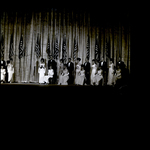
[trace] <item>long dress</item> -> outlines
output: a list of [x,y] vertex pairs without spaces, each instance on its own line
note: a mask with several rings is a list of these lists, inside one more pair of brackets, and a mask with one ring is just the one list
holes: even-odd
[[85,70],[81,70],[79,73],[78,82],[79,85],[83,85],[84,84],[85,74]]
[[5,69],[1,69],[1,80],[4,81],[5,81],[5,76],[6,72]]
[[13,74],[14,72],[14,68],[12,64],[8,64],[7,68],[8,72],[8,81],[9,83],[12,79]]
[[112,85],[114,81],[114,64],[113,63],[109,65],[108,78],[107,86],[108,85]]
[[59,75],[58,73],[59,77],[58,82],[60,79],[60,77],[63,71],[63,67],[64,67],[63,63],[60,63],[59,66]]
[[96,85],[99,85],[100,80],[102,80],[103,79],[102,70],[98,70],[98,71],[95,78],[96,82]]
[[80,81],[79,77],[80,79],[79,75],[80,77],[81,65],[79,62],[76,66],[76,71],[75,84],[79,84],[79,79]]
[[58,85],[62,84],[60,85],[68,85],[68,82],[67,82],[69,78],[68,74],[69,75],[68,69],[64,69],[60,76],[58,84]]
[[38,68],[39,78],[39,83],[44,83],[45,81],[45,77],[44,76],[46,71],[45,64],[41,63],[39,69]]
[[91,85],[93,85],[93,83],[97,82],[96,81],[95,76],[96,78],[95,72],[96,74],[97,67],[95,63],[94,65],[90,66],[92,67],[91,78]]

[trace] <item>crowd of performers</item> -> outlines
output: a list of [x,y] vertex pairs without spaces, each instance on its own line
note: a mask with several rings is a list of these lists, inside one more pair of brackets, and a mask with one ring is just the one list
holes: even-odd
[[[68,58],[68,62],[66,63],[63,62],[63,59],[60,59],[60,63],[58,65],[51,55],[49,58],[48,63],[48,72],[46,72],[46,68],[44,58],[41,58],[38,70],[39,76],[39,84],[49,84],[68,85],[72,84],[79,85],[102,85],[100,86],[107,85],[115,85],[120,82],[123,78],[127,78],[125,71],[125,66],[124,61],[123,63],[120,58],[115,67],[112,59],[111,58],[108,66],[105,60],[104,62],[104,58],[102,57],[100,61],[93,59],[91,65],[88,58],[85,58],[85,63],[81,65],[81,59],[77,57],[77,60],[75,64],[71,61],[71,58]],[[1,60],[1,83],[2,83],[6,82],[6,73],[7,75],[7,82],[9,83],[13,82],[12,81],[14,70],[14,68],[12,63],[13,59],[9,59],[11,60],[8,60],[6,65],[4,60]]]

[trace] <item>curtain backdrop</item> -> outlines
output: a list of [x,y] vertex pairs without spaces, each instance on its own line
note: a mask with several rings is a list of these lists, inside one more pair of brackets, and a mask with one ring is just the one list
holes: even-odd
[[[90,64],[95,57],[95,44],[97,38],[99,58],[104,57],[105,61],[109,62],[109,58],[113,58],[115,66],[120,56],[130,72],[130,60],[131,38],[130,23],[126,15],[120,20],[111,17],[107,18],[101,17],[102,15],[97,14],[96,16],[89,12],[83,11],[69,11],[65,10],[49,9],[49,11],[33,12],[1,12],[1,38],[3,35],[4,41],[4,59],[5,61],[9,60],[9,54],[11,38],[11,35],[13,35],[13,63],[15,70],[14,76],[14,80],[19,82],[24,81],[38,81],[38,64],[42,56],[45,60],[46,64],[48,63],[47,46],[48,42],[48,36],[50,41],[50,52],[53,56],[56,38],[58,36],[58,49],[59,51],[57,63],[62,57],[63,39],[66,35],[66,44],[67,58],[71,57],[73,61],[74,47],[75,38],[78,47],[77,50],[77,57],[81,57],[81,63],[85,63],[85,58],[87,54],[87,45],[89,45],[89,58]],[[19,46],[21,35],[23,36],[23,47],[25,51],[25,55],[19,60]],[[35,47],[37,40],[39,34],[41,55],[38,59],[36,56]],[[110,56],[105,55],[110,49]],[[89,35],[89,43],[87,43]],[[109,45],[109,48],[106,46]]]

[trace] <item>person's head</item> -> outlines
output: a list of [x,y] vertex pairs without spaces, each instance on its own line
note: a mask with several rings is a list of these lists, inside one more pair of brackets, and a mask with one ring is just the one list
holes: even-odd
[[89,62],[89,58],[87,56],[85,59],[85,62]]
[[2,70],[4,68],[2,64],[1,67]]
[[92,62],[92,64],[95,64],[95,59],[93,59]]
[[49,69],[52,69],[52,65],[51,66],[50,64]]
[[81,70],[84,70],[84,65],[82,63],[81,68]]
[[110,64],[114,63],[113,62],[113,59],[111,57],[110,59]]
[[71,62],[71,58],[68,58],[68,62]]
[[121,61],[121,57],[119,57],[119,61]]
[[49,59],[52,60],[53,58],[52,54],[51,56],[50,54]]
[[44,63],[44,58],[41,58],[41,63]]
[[63,59],[60,59],[60,63],[63,63]]
[[2,55],[1,58],[2,62],[4,59],[4,57]]
[[82,58],[77,58],[77,63],[79,63],[81,59]]
[[13,62],[13,58],[10,58],[10,62]]
[[98,57],[95,61],[95,63],[98,63],[99,61]]
[[10,64],[10,60],[7,60],[7,64]]
[[101,61],[105,60],[103,59],[105,58],[101,57]]
[[103,68],[100,66],[99,65],[98,70],[101,70]]
[[120,69],[120,67],[121,66],[117,65],[117,69]]
[[68,68],[67,67],[67,64],[64,64],[64,69]]

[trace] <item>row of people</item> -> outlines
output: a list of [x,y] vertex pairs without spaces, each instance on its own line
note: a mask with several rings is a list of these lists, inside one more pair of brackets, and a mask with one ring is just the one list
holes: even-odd
[[[44,82],[56,84],[56,83],[64,85],[70,84],[74,84],[72,83],[83,85],[83,84],[92,85],[94,84],[99,85],[100,81],[102,81],[102,84],[107,84],[109,85],[116,84],[116,81],[122,78],[122,71],[124,67],[124,63],[122,62],[120,58],[119,57],[119,62],[117,62],[117,68],[115,71],[114,66],[112,59],[111,61],[110,59],[109,69],[107,69],[107,65],[103,58],[102,58],[100,62],[97,62],[99,61],[93,59],[92,61],[92,65],[91,66],[88,58],[85,59],[85,63],[81,65],[80,60],[81,62],[81,58],[77,58],[77,63],[75,66],[75,70],[74,68],[74,64],[75,63],[71,62],[71,58],[69,58],[67,64],[63,64],[63,59],[60,60],[60,64],[58,66],[53,58],[51,54],[49,62],[48,63],[48,75],[45,75],[46,71],[45,63],[43,57],[41,60],[40,65],[38,70],[39,76],[39,83],[44,83]],[[14,69],[12,63],[12,59],[8,61],[6,66],[5,61],[1,60],[1,82],[5,81],[6,74],[7,74],[8,82],[11,82],[13,77]]]
[[[46,70],[44,60],[42,57],[40,66],[39,68],[39,83],[49,82],[50,83],[55,83],[55,80],[57,77],[55,73],[56,71],[58,74],[58,82],[59,86],[60,84],[64,85],[71,84],[75,83],[77,85],[81,85],[85,84],[92,85],[99,85],[100,81],[102,81],[101,84],[103,84],[107,82],[108,85],[116,84],[116,81],[122,78],[121,73],[122,62],[118,62],[117,68],[115,71],[114,66],[112,60],[110,60],[109,68],[107,71],[107,66],[105,61],[101,60],[102,61],[97,63],[97,61],[93,59],[92,61],[92,65],[90,67],[90,63],[88,58],[85,59],[85,63],[83,64],[80,63],[81,59],[79,58],[77,58],[77,63],[75,66],[75,72],[74,69],[74,64],[75,63],[71,62],[71,58],[68,59],[68,63],[66,64],[64,64],[62,59],[60,60],[60,64],[58,65],[59,69],[58,73],[55,69],[56,69],[56,64],[54,60],[52,59],[51,58],[48,62],[48,76],[44,76]],[[40,80],[41,78],[41,76],[43,76],[43,80]],[[44,68],[41,68],[41,66],[44,66]],[[51,82],[50,81],[51,78],[53,78]],[[44,69],[44,74],[43,72]]]

